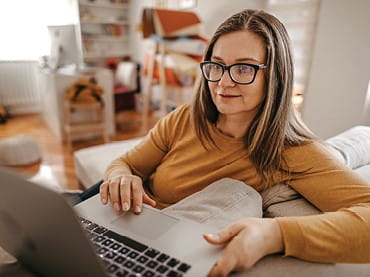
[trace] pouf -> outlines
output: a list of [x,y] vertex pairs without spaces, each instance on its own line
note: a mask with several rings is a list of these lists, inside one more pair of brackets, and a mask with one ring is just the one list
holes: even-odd
[[36,141],[31,137],[27,135],[18,135],[20,136],[11,137],[0,141],[0,165],[12,166],[25,165],[33,163],[41,159],[41,152],[39,147]]

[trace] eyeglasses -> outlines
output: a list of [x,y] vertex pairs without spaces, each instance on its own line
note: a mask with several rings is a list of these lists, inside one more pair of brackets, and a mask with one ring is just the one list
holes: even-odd
[[212,82],[216,82],[220,81],[225,71],[228,70],[229,75],[232,81],[238,84],[251,84],[254,80],[258,71],[258,70],[268,67],[264,64],[260,64],[258,65],[245,63],[241,63],[233,64],[229,66],[216,62],[205,61],[200,63],[200,67],[203,75],[206,80]]

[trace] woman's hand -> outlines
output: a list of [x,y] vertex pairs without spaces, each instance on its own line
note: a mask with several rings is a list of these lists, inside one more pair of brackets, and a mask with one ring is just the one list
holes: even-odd
[[135,214],[136,213],[140,213],[142,209],[142,204],[145,203],[150,205],[154,207],[157,203],[147,195],[143,187],[141,178],[135,175],[129,174],[122,174],[111,177],[104,181],[100,187],[100,192],[101,200],[104,205],[108,203],[109,198],[113,206],[116,211],[128,211],[131,207]]
[[209,243],[217,245],[223,244],[227,244],[219,260],[210,271],[209,276],[226,276],[233,271],[242,271],[250,268],[259,260],[263,257],[269,254],[276,253],[284,251],[284,246],[282,234],[278,223],[275,219],[245,218],[213,234],[205,234],[204,237]]

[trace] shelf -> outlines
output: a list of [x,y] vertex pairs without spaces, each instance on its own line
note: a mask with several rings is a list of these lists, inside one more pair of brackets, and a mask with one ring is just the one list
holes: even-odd
[[86,52],[83,54],[85,59],[102,59],[114,57],[124,57],[129,55],[129,53],[128,52],[112,53],[114,52],[106,53],[86,53]]
[[[129,43],[130,23],[128,19],[129,4],[129,0],[123,1],[99,0],[78,0],[79,4],[79,15],[80,37],[83,51],[82,56],[84,60],[87,64],[91,63],[94,65],[104,66],[104,59],[109,58],[116,58],[118,59],[130,56],[129,49]],[[119,3],[111,3],[113,2],[121,2]]]
[[80,2],[79,5],[84,7],[99,8],[119,9],[128,9],[128,4],[110,4],[92,3]]
[[118,20],[100,19],[94,19],[90,20],[81,20],[81,24],[110,24],[123,25],[127,25],[129,24],[128,20]]
[[102,35],[98,35],[95,37],[85,37],[81,40],[85,41],[89,41],[106,42],[128,42],[128,37],[122,37],[110,36]]

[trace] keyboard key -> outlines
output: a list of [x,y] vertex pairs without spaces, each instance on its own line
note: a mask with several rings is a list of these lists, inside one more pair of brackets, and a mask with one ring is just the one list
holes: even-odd
[[165,273],[168,269],[168,267],[161,265],[155,270],[160,273]]
[[107,268],[107,272],[109,273],[113,273],[118,270],[119,267],[117,265],[113,264],[112,264]]
[[157,259],[160,263],[161,261],[162,263],[166,261],[169,257],[168,255],[162,253],[160,256],[159,255]]
[[93,233],[101,234],[107,231],[107,229],[103,227],[99,226],[93,230],[95,232]]
[[145,245],[129,238],[125,236],[122,236],[112,231],[107,231],[105,234],[105,236],[107,236],[130,247],[134,249],[139,252],[142,252],[148,248],[149,247]]
[[117,254],[114,252],[110,251],[108,252],[103,256],[108,259],[112,259],[116,257]]
[[114,243],[110,248],[113,250],[117,250],[121,248],[121,245],[117,243]]
[[98,236],[93,240],[96,242],[101,242],[105,240],[106,238],[103,236]]
[[86,219],[82,218],[80,218],[82,223],[87,224],[87,225],[92,223],[92,222]]
[[152,272],[153,271],[148,270],[143,274],[143,277],[152,277],[156,275]]
[[126,259],[126,258],[120,255],[119,255],[113,260],[116,262],[120,264],[122,264]]
[[145,256],[141,256],[136,260],[139,262],[145,264],[148,260],[149,258]]
[[125,255],[127,255],[130,251],[130,249],[126,247],[122,247],[119,252]]
[[179,277],[184,276],[180,273],[178,272],[171,270],[173,271],[171,271],[165,276],[170,277]]
[[146,264],[147,266],[148,267],[152,269],[154,269],[158,264],[158,262],[151,260]]
[[92,223],[87,226],[86,227],[87,230],[92,230],[97,227],[98,227],[98,225],[94,223]]
[[133,268],[131,267],[135,266],[135,263],[129,260],[125,262],[124,265],[124,266],[128,268]]
[[167,264],[168,266],[173,267],[174,267],[180,263],[180,261],[176,259],[172,258],[167,262]]
[[131,251],[127,256],[133,259],[134,259],[140,254],[134,251]]
[[140,265],[136,265],[133,269],[133,270],[135,273],[139,273],[143,272],[145,268],[144,267]]
[[102,255],[104,255],[108,250],[109,249],[103,247],[101,248],[97,251],[97,254]]
[[154,249],[151,248],[147,250],[144,254],[152,258],[153,258],[159,254],[160,252]]
[[178,269],[179,271],[184,272],[184,273],[188,271],[191,266],[187,264],[183,263],[178,267]]
[[114,243],[114,241],[112,240],[106,239],[108,240],[105,240],[102,244],[102,245],[107,246],[108,246]]
[[125,277],[129,276],[129,271],[126,270],[126,269],[123,269],[119,270],[117,273],[116,271],[116,276],[119,277]]

